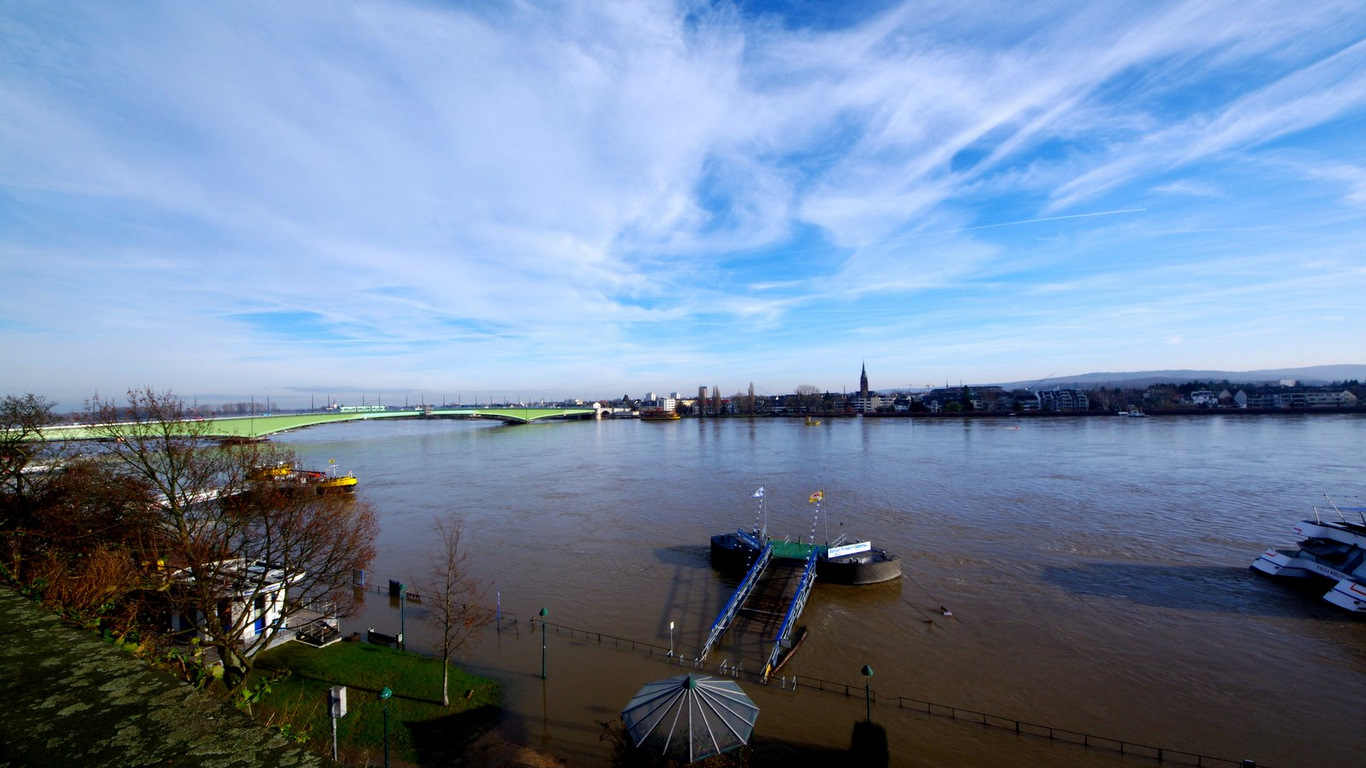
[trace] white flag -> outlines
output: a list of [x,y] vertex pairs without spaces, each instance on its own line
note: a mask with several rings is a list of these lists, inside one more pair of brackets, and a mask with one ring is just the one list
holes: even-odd
[[751,495],[755,498],[764,498],[764,487],[761,486]]

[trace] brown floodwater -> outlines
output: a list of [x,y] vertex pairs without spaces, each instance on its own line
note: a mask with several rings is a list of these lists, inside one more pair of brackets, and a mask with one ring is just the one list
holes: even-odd
[[[703,672],[741,665],[741,684],[761,708],[755,732],[768,762],[815,763],[848,746],[853,723],[866,715],[865,681],[873,693],[872,719],[886,727],[894,766],[1094,766],[1156,764],[1148,759],[1043,738],[915,710],[913,700],[1176,751],[1280,767],[1366,764],[1366,623],[1305,591],[1258,576],[1247,567],[1268,544],[1293,542],[1290,527],[1328,495],[1360,507],[1366,468],[1366,417],[1334,415],[962,420],[846,419],[808,426],[798,420],[612,421],[513,426],[471,421],[368,422],[315,428],[276,438],[318,464],[331,460],[360,476],[360,493],[377,507],[382,527],[371,584],[400,580],[421,591],[434,515],[461,514],[473,567],[502,605],[505,623],[462,652],[462,662],[504,684],[504,734],[583,766],[605,761],[598,722],[612,721],[642,683],[688,670],[736,580],[708,564],[709,536],[754,524],[757,488],[764,485],[769,532],[803,538],[812,531],[811,492],[824,491],[817,538],[848,532],[902,555],[905,575],[897,582],[862,588],[817,583],[801,622],[808,637],[772,685],[750,681],[765,639],[734,630],[708,657]],[[344,629],[397,631],[400,612],[386,596],[373,593]],[[410,649],[430,649],[433,634],[411,603],[403,618]],[[544,636],[533,618],[544,607],[552,627]]]

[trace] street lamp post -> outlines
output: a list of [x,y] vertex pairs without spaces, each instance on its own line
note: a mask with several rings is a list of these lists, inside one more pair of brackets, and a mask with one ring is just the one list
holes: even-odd
[[539,612],[542,622],[542,672],[541,676],[543,680],[546,679],[546,618],[549,612],[547,608],[543,607]]
[[389,768],[390,764],[389,753],[389,734],[388,701],[392,695],[391,689],[387,687],[383,687],[379,693],[379,697],[383,703],[384,750],[384,762],[385,768]]
[[865,664],[860,671],[865,677],[866,718],[867,721],[871,722],[871,695],[870,682],[873,675],[873,670],[870,666]]

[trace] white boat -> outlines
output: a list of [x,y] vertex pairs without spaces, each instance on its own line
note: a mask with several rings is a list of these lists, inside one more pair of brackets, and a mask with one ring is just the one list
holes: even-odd
[[[1294,549],[1269,548],[1252,563],[1252,569],[1271,576],[1285,578],[1325,578],[1333,582],[1333,586],[1324,596],[1324,600],[1354,612],[1366,613],[1366,507],[1337,507],[1330,499],[1329,504],[1338,519],[1325,519],[1319,507],[1314,507],[1314,519],[1304,519],[1292,529],[1301,539]],[[1344,512],[1355,514],[1361,521],[1349,520]]]

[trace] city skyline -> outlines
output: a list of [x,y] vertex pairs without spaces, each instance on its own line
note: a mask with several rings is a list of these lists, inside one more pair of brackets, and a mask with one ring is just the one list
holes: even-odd
[[17,1],[0,8],[0,271],[1,391],[41,393],[73,408],[86,397],[148,386],[181,394],[248,393],[296,402],[329,393],[483,393],[505,397],[594,399],[650,391],[850,389],[865,359],[877,389],[1031,380],[1053,374],[1181,368],[1239,371],[1359,362],[1363,348],[1355,317],[1366,288],[1366,10],[1356,3],[1222,2],[975,4],[880,2],[833,8],[797,2],[442,5],[359,2],[103,6]]
[[[1012,393],[1069,390],[1096,391],[1111,389],[1135,392],[1157,385],[1162,389],[1207,383],[1218,388],[1222,381],[1234,390],[1248,387],[1255,391],[1268,386],[1281,390],[1321,390],[1334,384],[1366,381],[1366,364],[1348,364],[1254,371],[1166,370],[1069,374],[1015,382],[968,381],[880,386],[871,385],[864,364],[857,385],[818,390],[822,395],[859,398],[865,385],[869,394],[887,397],[967,389],[974,392],[996,389]],[[655,389],[598,396],[551,397],[537,392],[512,393],[507,388],[484,391],[425,391],[396,388],[387,390],[306,392],[291,389],[284,393],[195,393],[173,392],[191,411],[257,412],[319,410],[343,406],[381,407],[389,409],[429,406],[563,405],[617,402],[622,399],[648,403],[670,399],[688,403],[700,398],[702,392],[691,389]],[[714,398],[727,402],[751,395],[749,388],[718,392],[714,386],[701,386],[707,399]],[[760,399],[802,396],[797,390],[811,385],[795,385],[785,390],[751,392]],[[56,411],[64,416],[81,417],[84,400],[61,405]],[[102,393],[117,403],[121,393]]]

